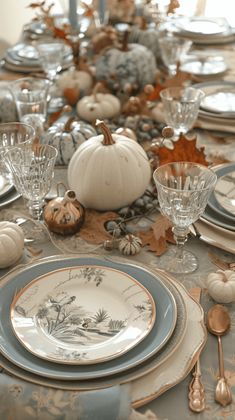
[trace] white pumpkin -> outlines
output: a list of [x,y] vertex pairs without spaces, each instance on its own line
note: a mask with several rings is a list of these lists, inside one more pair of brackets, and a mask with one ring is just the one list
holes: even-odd
[[142,246],[142,242],[140,238],[132,234],[127,234],[124,238],[120,239],[118,246],[120,252],[124,255],[129,255],[127,256],[134,255],[135,255],[140,252]]
[[0,224],[0,268],[5,268],[10,266],[17,262],[22,255],[24,248],[24,234],[22,229],[17,224],[10,222],[6,221],[2,221]]
[[62,94],[63,94],[64,90],[67,89],[78,89],[81,93],[80,97],[81,96],[88,94],[91,90],[93,84],[93,80],[91,75],[87,72],[73,69],[70,69],[70,70],[63,72],[56,82]]
[[78,199],[86,208],[92,208],[98,210],[112,210],[120,208],[130,204],[142,195],[149,184],[151,177],[151,167],[147,155],[141,146],[136,142],[124,136],[114,133],[112,136],[106,125],[102,122],[97,122],[103,134],[91,138],[81,145],[74,154],[68,166],[68,183],[70,188],[75,191]]
[[228,303],[235,302],[235,271],[229,270],[221,271],[223,270],[218,270],[217,272],[209,274],[206,280],[206,284],[210,295],[216,302],[221,303]]
[[92,95],[88,96],[84,96],[81,100],[78,101],[77,108],[77,112],[80,117],[85,120],[89,122],[93,122],[97,119],[106,119],[114,117],[120,114],[121,107],[120,100],[112,94],[106,93],[100,93],[96,92],[100,89],[101,85],[102,84],[98,83],[95,88]]

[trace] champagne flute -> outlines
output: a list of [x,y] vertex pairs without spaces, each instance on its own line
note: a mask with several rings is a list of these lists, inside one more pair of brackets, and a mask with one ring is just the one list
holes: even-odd
[[196,270],[198,266],[198,262],[196,256],[183,248],[186,241],[189,230],[189,226],[197,220],[205,210],[210,194],[214,188],[217,180],[216,174],[211,170],[205,166],[196,163],[186,162],[174,162],[160,166],[154,172],[153,177],[156,185],[161,213],[169,219],[173,225],[173,231],[177,246],[176,249],[170,249],[161,259],[161,267],[169,272],[178,274],[183,273],[190,273]]

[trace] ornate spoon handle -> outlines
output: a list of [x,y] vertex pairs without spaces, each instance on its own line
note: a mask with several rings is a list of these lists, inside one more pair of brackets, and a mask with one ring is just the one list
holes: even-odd
[[205,408],[205,394],[204,387],[201,381],[201,374],[200,363],[199,358],[196,363],[192,381],[190,382],[189,389],[189,396],[188,394],[189,402],[189,406],[192,411],[197,412],[202,412]]

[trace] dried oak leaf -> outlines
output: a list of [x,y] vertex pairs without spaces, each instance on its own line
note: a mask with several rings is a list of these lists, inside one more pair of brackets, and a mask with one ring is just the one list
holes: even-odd
[[162,73],[162,79],[164,80],[157,80],[157,84],[154,87],[154,89],[150,94],[147,99],[150,101],[153,101],[160,100],[160,94],[161,90],[162,90],[169,87],[183,87],[186,81],[191,80],[192,80],[192,75],[188,73],[178,70],[175,76],[171,78],[170,78]]
[[83,238],[87,242],[93,244],[99,244],[103,243],[106,239],[111,239],[112,237],[106,230],[104,225],[108,221],[114,220],[119,217],[117,213],[109,211],[103,213],[90,209],[86,209],[85,218],[84,223],[79,232],[79,236]]
[[143,246],[148,246],[148,250],[156,253],[157,256],[161,256],[168,249],[167,242],[175,243],[173,236],[172,230],[172,226],[170,222],[167,218],[160,214],[159,214],[154,222],[148,231],[138,232],[138,236],[141,238]]
[[[178,140],[174,144],[174,148],[172,151],[164,146],[157,149],[155,152],[158,156],[160,165],[165,164],[171,162],[177,162],[182,161],[199,163],[208,166],[204,152],[204,147],[200,148],[196,148],[196,138],[192,139],[187,139],[182,133]],[[153,152],[154,154],[154,149]]]

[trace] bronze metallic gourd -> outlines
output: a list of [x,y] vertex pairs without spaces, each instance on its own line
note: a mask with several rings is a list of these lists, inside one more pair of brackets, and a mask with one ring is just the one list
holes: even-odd
[[84,207],[80,204],[76,198],[75,192],[71,190],[67,190],[64,197],[57,197],[49,202],[44,209],[44,219],[46,224],[50,231],[60,234],[64,235],[71,234],[78,232],[84,221],[85,211]]

